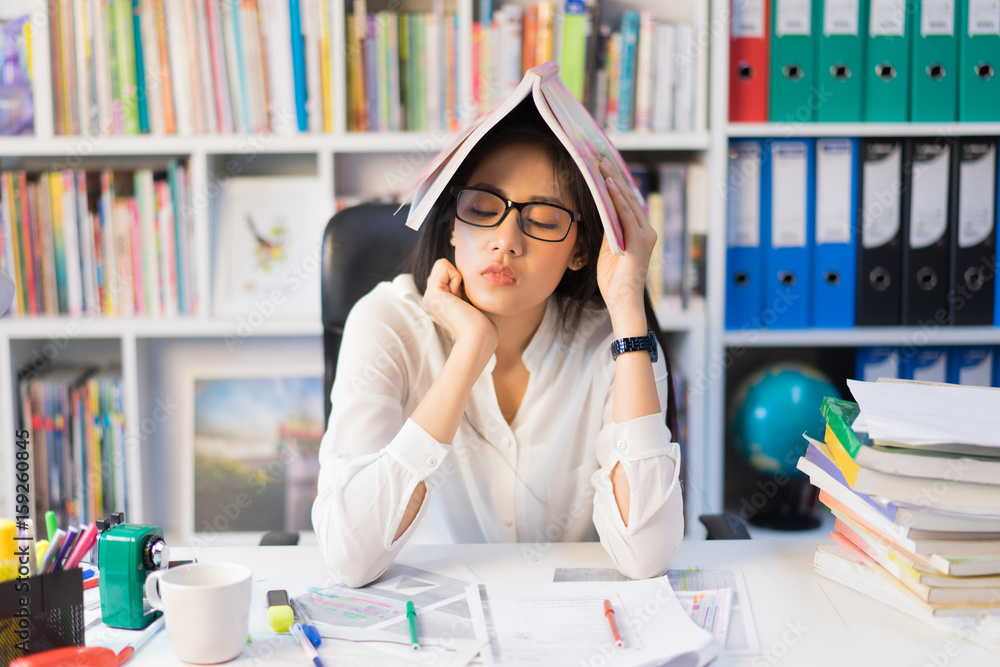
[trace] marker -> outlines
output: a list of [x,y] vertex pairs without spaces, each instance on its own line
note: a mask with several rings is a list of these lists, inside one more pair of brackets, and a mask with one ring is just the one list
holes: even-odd
[[420,646],[418,639],[415,622],[416,615],[412,600],[407,600],[406,613],[410,632],[411,642],[411,646],[414,651],[419,650]]
[[45,514],[45,519],[47,528],[48,540],[51,543],[58,527],[55,512],[49,509]]
[[267,592],[267,601],[268,605],[267,618],[269,625],[277,632],[287,632],[294,622],[294,614],[289,602],[288,596],[286,591],[282,589],[275,589]]
[[36,571],[40,574],[42,574],[41,567],[44,556],[48,548],[49,543],[48,540],[43,539],[38,541],[35,547],[36,565]]
[[78,529],[74,526],[69,526],[66,532],[59,552],[54,560],[52,568],[53,573],[62,569],[62,564],[68,556],[80,533]]
[[52,564],[57,555],[60,550],[65,534],[63,530],[57,528],[53,537],[50,541],[38,571],[43,575],[51,571]]
[[299,623],[294,623],[291,628],[291,632],[297,639],[303,651],[316,667],[323,667],[323,664],[318,653],[313,645],[307,637]]
[[126,646],[117,656],[117,665],[122,665],[127,661],[155,635],[164,628],[165,618],[162,614],[144,630],[142,635],[135,641]]
[[321,637],[318,631],[307,615],[303,606],[295,599],[291,599],[291,604],[294,613],[298,618],[303,631],[314,647],[320,646],[321,642]]
[[97,539],[97,530],[96,525],[90,524],[84,530],[77,540],[77,544],[70,553],[64,565],[64,569],[71,569],[77,567],[84,556],[90,551]]
[[615,618],[615,613],[609,600],[605,599],[603,604],[604,604],[605,615],[610,624],[615,645],[619,648],[623,648],[624,645],[619,632]]
[[0,519],[0,581],[15,579],[18,571],[16,535],[17,535],[15,522],[8,519]]

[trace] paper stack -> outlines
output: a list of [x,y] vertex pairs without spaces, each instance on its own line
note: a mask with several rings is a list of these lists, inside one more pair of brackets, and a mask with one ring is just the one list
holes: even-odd
[[847,382],[857,403],[827,397],[820,408],[827,422],[825,442],[811,440],[798,466],[820,490],[819,500],[835,514],[834,545],[818,545],[813,563],[816,572],[926,621],[1000,652],[1000,390],[986,388],[906,382]]

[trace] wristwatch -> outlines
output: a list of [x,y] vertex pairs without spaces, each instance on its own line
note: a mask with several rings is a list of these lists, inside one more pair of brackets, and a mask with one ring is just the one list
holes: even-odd
[[629,337],[618,339],[611,343],[611,351],[612,359],[615,360],[619,354],[627,352],[642,351],[648,351],[654,364],[658,359],[658,351],[656,339],[652,330],[648,328],[646,336]]

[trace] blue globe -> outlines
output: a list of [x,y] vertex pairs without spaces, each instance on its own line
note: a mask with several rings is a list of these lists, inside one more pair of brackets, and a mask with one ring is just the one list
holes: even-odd
[[757,471],[770,476],[782,474],[794,478],[802,474],[796,467],[796,461],[806,451],[807,443],[802,436],[803,432],[822,441],[825,429],[825,421],[820,410],[824,396],[840,397],[840,392],[830,379],[816,369],[803,364],[791,363],[776,363],[754,372],[740,383],[731,395],[728,420],[730,440],[744,460]]

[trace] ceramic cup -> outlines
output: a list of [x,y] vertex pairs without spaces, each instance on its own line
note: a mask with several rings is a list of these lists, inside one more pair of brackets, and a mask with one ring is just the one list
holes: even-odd
[[201,664],[210,664],[228,661],[238,656],[246,644],[248,634],[252,584],[252,571],[243,565],[228,563],[192,563],[165,570],[152,571],[145,581],[145,593],[152,607],[164,613],[167,632],[171,646],[177,657],[186,662]]

